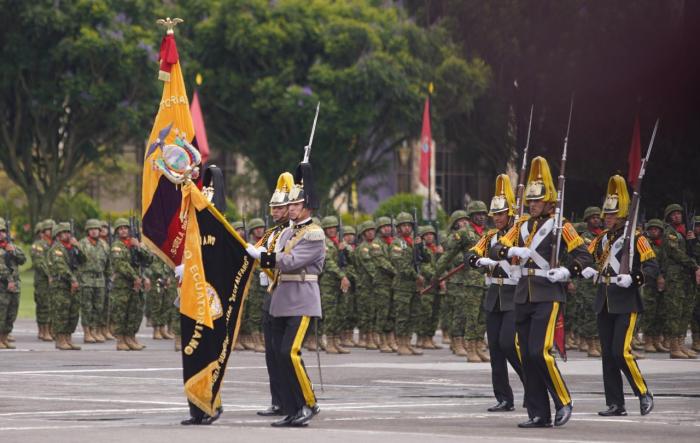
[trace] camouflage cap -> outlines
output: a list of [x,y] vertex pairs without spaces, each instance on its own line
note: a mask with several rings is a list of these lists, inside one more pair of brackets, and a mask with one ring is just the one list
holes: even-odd
[[239,229],[244,229],[244,225],[242,221],[234,221],[231,225],[234,229],[238,230]]
[[34,233],[37,234],[43,231],[44,230],[43,225],[44,227],[44,222],[42,221],[36,223],[34,229]]
[[52,236],[55,237],[59,234],[63,232],[70,232],[71,228],[70,223],[66,222],[61,222],[55,224],[52,229]]
[[337,227],[339,226],[339,222],[337,217],[335,216],[325,216],[321,221],[321,227],[325,229],[328,228]]
[[392,221],[390,217],[385,216],[381,216],[376,219],[375,224],[376,224],[376,228],[381,228],[382,226],[391,225]]
[[130,227],[129,219],[128,221],[127,219],[122,217],[115,220],[113,227],[115,230],[119,228],[124,226],[126,227]]
[[429,233],[435,234],[436,232],[435,228],[431,225],[423,225],[418,228],[418,235],[422,236]]
[[349,225],[343,227],[343,235],[347,234],[351,234],[355,235],[356,234],[356,230],[354,226]]
[[264,227],[265,226],[264,221],[260,218],[252,218],[248,223],[247,228],[248,232],[252,231],[252,230],[257,228]]
[[467,215],[470,216],[477,213],[488,213],[488,209],[486,205],[483,201],[477,200],[473,200],[468,204],[467,209]]
[[586,208],[583,215],[583,221],[587,221],[589,217],[596,216],[600,216],[601,212],[602,212],[601,208],[592,206]]
[[654,218],[655,219],[650,219],[646,224],[645,229],[649,229],[653,227],[663,230],[664,228],[664,224],[662,220]]
[[455,210],[451,215],[449,219],[449,228],[453,228],[456,222],[461,219],[467,219],[468,215],[466,211],[464,210]]
[[409,223],[413,223],[414,220],[412,215],[406,212],[400,212],[396,217],[395,221],[397,225]]
[[7,225],[5,219],[0,217],[0,231],[6,231],[7,229]]
[[664,213],[664,219],[667,220],[669,215],[674,212],[677,211],[683,212],[683,208],[680,204],[674,203],[670,204],[665,208]]
[[109,223],[105,220],[99,220],[101,229],[102,228],[109,228]]
[[101,228],[101,224],[99,220],[97,219],[88,219],[85,224],[85,229],[86,231],[92,229],[99,229]]
[[376,227],[375,222],[371,220],[367,220],[367,221],[361,223],[358,227],[358,235],[362,235],[366,231],[370,229],[376,229]]
[[55,224],[56,224],[54,220],[49,218],[44,220],[42,222],[44,225],[42,229],[43,230],[48,230],[46,229],[52,230]]

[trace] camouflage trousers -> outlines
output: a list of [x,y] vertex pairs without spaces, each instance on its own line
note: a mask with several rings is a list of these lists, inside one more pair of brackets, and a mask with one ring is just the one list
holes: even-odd
[[358,327],[362,333],[371,332],[375,332],[376,324],[376,304],[374,298],[374,291],[372,287],[359,287],[356,293],[356,299],[358,318]]
[[110,293],[111,311],[111,318],[115,331],[116,335],[135,335],[138,331],[140,327],[144,313],[144,300],[143,293],[127,287],[114,287]]
[[50,321],[50,293],[48,280],[44,277],[40,277],[36,272],[34,278],[34,289],[35,315],[37,324],[42,325],[48,324]]
[[81,324],[85,327],[103,327],[107,325],[107,320],[104,315],[106,299],[104,287],[87,287],[81,286],[80,291],[80,306]]
[[439,323],[440,327],[445,331],[450,332],[451,330],[453,314],[453,298],[447,293],[443,293],[445,294],[440,294],[440,302]]
[[700,334],[700,286],[695,285],[695,304],[693,310],[692,318],[691,323],[691,329],[694,334]]
[[384,284],[375,285],[374,292],[374,301],[376,308],[376,332],[387,333],[394,331],[397,315],[395,311],[396,307],[396,301],[391,286]]
[[356,292],[352,289],[343,295],[345,300],[343,313],[341,321],[342,324],[341,329],[344,330],[353,330],[356,325],[358,321],[357,302]]
[[644,306],[644,310],[641,316],[640,325],[641,329],[645,336],[660,336],[665,332],[664,315],[664,305],[665,293],[657,291],[655,287],[645,285],[642,289],[642,297]]
[[395,313],[395,330],[397,336],[406,336],[410,335],[417,330],[418,324],[418,317],[421,305],[420,294],[415,289],[411,290],[406,290],[398,288],[393,288],[393,298]]
[[343,317],[346,303],[345,302],[346,295],[341,293],[338,290],[335,294],[332,290],[322,290],[321,300],[323,316],[323,332],[330,336],[338,335],[343,329]]
[[12,331],[14,323],[17,317],[19,305],[20,294],[15,292],[9,292],[5,290],[0,290],[0,334],[8,334]]
[[69,286],[61,285],[63,286],[51,286],[51,323],[54,333],[59,334],[70,334],[74,333],[78,323],[80,315],[80,292],[72,293]]
[[663,320],[664,326],[663,334],[670,337],[685,336],[692,312],[683,312],[689,307],[686,282],[678,279],[673,279],[667,278],[663,298],[664,312],[664,316]]
[[263,292],[265,289],[259,286],[251,286],[248,294],[248,298],[245,305],[240,331],[241,334],[249,334],[258,332],[262,332],[262,316]]
[[573,313],[575,317],[573,331],[584,338],[596,338],[598,335],[597,320],[597,316],[594,310],[594,302],[596,295],[595,288],[587,281],[578,283],[576,292],[574,296],[569,298],[569,301],[573,301],[576,308]]
[[169,324],[172,310],[171,306],[174,299],[170,288],[155,288],[147,293],[147,306],[150,306],[150,319],[153,326],[156,327],[165,326]]
[[420,296],[420,309],[418,315],[418,328],[417,332],[419,336],[426,336],[431,337],[434,335],[437,328],[440,314],[441,294],[429,292]]
[[474,340],[483,339],[485,331],[485,317],[481,312],[481,305],[484,289],[480,287],[455,284],[451,289],[448,283],[448,294],[453,297],[453,313],[451,329],[451,335],[457,337],[463,337],[467,340]]

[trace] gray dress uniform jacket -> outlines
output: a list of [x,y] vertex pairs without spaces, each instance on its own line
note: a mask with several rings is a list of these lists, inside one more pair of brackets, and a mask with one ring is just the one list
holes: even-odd
[[[318,317],[322,315],[320,296],[320,291],[317,279],[323,269],[325,258],[325,236],[322,228],[310,221],[285,228],[277,242],[274,253],[262,253],[260,261],[263,268],[275,268],[275,285],[271,300],[269,314],[275,317],[306,316]],[[289,278],[298,280],[288,280]]]

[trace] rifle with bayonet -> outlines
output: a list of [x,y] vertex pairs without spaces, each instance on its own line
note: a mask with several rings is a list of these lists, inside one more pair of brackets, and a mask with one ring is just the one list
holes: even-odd
[[517,211],[515,215],[515,222],[524,215],[524,192],[527,169],[527,160],[529,148],[532,125],[534,105],[531,105],[530,113],[528,130],[525,148],[524,149],[521,170],[518,179],[516,202]]
[[555,209],[553,234],[555,239],[552,244],[552,248],[550,260],[550,270],[559,266],[559,257],[561,248],[561,244],[563,225],[563,211],[565,188],[565,172],[567,156],[568,142],[570,131],[574,102],[574,97],[572,93],[570,104],[570,110],[568,119],[566,135],[565,135],[557,187],[557,199]]
[[[424,254],[422,240],[421,242],[417,242],[414,240],[413,248],[413,266],[416,274],[420,275],[420,268],[421,264],[424,260]],[[417,208],[413,206],[413,223],[412,221],[413,235],[414,239],[418,239]]]
[[623,252],[620,263],[620,269],[619,274],[630,274],[633,266],[636,233],[640,200],[641,185],[652,150],[659,123],[659,119],[657,118],[645,157],[642,161],[637,181],[635,183],[633,189],[633,195],[631,200],[627,218],[624,229]]

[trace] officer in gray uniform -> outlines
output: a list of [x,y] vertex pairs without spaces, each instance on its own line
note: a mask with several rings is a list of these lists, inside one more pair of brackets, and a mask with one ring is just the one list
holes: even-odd
[[325,258],[325,237],[323,229],[311,221],[312,210],[318,208],[318,201],[313,191],[310,163],[300,163],[295,175],[295,184],[289,194],[288,214],[292,224],[282,232],[273,252],[268,252],[266,247],[249,245],[247,251],[254,258],[259,259],[263,269],[274,269],[274,278],[271,283],[273,292],[269,313],[272,317],[272,346],[281,383],[281,396],[284,418],[271,424],[276,427],[305,426],[320,411],[311,382],[301,357],[301,347],[312,317],[321,317],[320,289],[318,283],[318,275],[322,272]]

